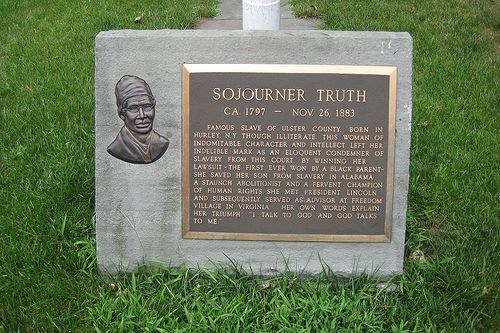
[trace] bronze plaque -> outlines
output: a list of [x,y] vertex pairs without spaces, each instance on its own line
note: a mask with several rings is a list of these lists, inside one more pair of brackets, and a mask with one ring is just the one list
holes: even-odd
[[391,233],[396,96],[396,67],[366,66],[235,64],[183,64],[183,143],[182,174],[183,238],[253,240],[357,242],[389,242]]

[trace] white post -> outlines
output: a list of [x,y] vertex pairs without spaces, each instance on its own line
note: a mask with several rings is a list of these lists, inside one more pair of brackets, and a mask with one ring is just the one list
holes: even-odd
[[280,0],[242,0],[242,8],[243,30],[279,30],[280,14]]

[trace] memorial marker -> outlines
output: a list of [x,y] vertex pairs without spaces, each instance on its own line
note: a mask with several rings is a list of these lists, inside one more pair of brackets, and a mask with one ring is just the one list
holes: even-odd
[[141,265],[157,265],[213,268],[227,263],[229,258],[254,274],[269,275],[288,270],[313,274],[321,272],[326,265],[340,275],[373,274],[389,277],[402,272],[404,251],[408,181],[411,112],[412,40],[408,33],[311,31],[264,31],[158,30],[154,31],[105,31],[96,36],[95,118],[96,130],[96,233],[98,266],[103,274],[134,270]]
[[185,238],[305,241],[390,242],[392,210],[396,90],[396,67],[374,66],[282,65],[218,65],[184,64],[183,69],[183,231]]

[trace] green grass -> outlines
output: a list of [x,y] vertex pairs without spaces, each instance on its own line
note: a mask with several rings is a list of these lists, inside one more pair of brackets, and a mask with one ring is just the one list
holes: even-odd
[[[105,280],[98,276],[95,263],[94,208],[94,150],[93,38],[100,30],[132,28],[149,29],[194,27],[198,17],[215,15],[214,0],[151,1],[131,2],[113,0],[45,1],[3,0],[0,7],[0,332],[81,331],[124,332],[136,331],[171,332],[239,331],[290,332],[305,331],[482,332],[499,330],[499,202],[500,186],[498,94],[500,9],[495,1],[388,1],[318,1],[292,0],[296,14],[321,16],[327,29],[409,31],[414,39],[414,94],[412,148],[408,224],[407,256],[404,275],[393,280],[400,290],[392,293],[376,288],[375,282],[365,277],[344,280],[325,274],[312,279],[291,274],[263,280],[239,272],[171,270],[139,273]],[[133,23],[136,16],[144,17],[139,25]],[[417,253],[426,259],[414,259]]]

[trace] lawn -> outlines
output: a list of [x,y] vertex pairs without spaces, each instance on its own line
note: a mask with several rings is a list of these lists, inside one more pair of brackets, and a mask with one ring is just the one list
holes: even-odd
[[[500,6],[496,1],[462,0],[439,1],[399,0],[360,1],[292,0],[296,15],[322,17],[325,29],[352,30],[409,31],[414,39],[414,85],[411,166],[405,273],[392,281],[397,288],[392,292],[376,287],[377,281],[367,278],[340,279],[327,273],[311,278],[290,274],[262,280],[237,271],[191,271],[183,269],[139,273],[105,280],[97,273],[95,253],[94,200],[94,64],[93,46],[95,36],[100,30],[125,29],[193,28],[200,17],[214,16],[217,0],[150,0],[138,2],[83,0],[2,0],[0,7],[0,332],[86,331],[109,332],[151,331],[156,332],[257,331],[392,332],[494,332],[500,329],[499,209],[500,205],[499,66]],[[142,16],[141,23],[134,23],[135,16]]]

